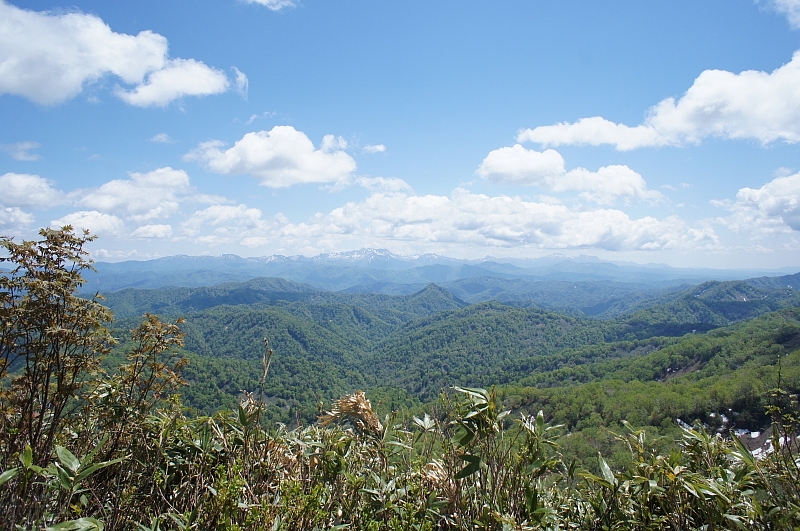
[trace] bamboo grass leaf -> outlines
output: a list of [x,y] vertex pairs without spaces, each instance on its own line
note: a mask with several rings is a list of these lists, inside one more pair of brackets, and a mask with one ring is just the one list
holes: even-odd
[[455,479],[462,479],[472,475],[479,471],[481,459],[478,455],[465,454],[460,456],[460,458],[469,464],[466,466],[455,475]]
[[74,454],[67,449],[60,446],[56,446],[56,452],[60,462],[68,471],[72,472],[73,477],[77,471],[80,467],[81,463]]
[[15,467],[5,471],[0,475],[0,486],[1,486],[16,476],[18,472],[18,468]]
[[63,522],[46,528],[47,531],[103,531],[104,525],[102,522],[94,518],[86,517]]

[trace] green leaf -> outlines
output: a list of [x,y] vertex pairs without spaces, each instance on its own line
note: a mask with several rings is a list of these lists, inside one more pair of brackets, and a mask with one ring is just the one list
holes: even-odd
[[104,523],[94,518],[87,517],[74,520],[66,521],[46,528],[47,531],[103,531],[104,527]]
[[389,441],[385,444],[403,448],[408,450],[412,450],[414,449],[410,446],[401,442],[397,441]]
[[462,479],[467,477],[477,472],[480,468],[480,456],[468,454],[465,454],[459,457],[468,463],[464,468],[455,475],[455,479]]
[[734,434],[732,438],[737,450],[734,454],[743,462],[752,468],[756,468],[755,458],[749,450],[743,443],[739,437]]
[[177,515],[174,513],[166,513],[172,519],[175,524],[180,530],[184,530],[188,527],[184,519],[184,515]]
[[75,478],[76,483],[81,481],[96,471],[100,469],[123,461],[126,457],[121,457],[112,460],[94,464],[85,469],[81,470],[79,474]]
[[[66,490],[71,490],[72,488],[73,477],[65,470],[58,464],[54,464],[53,468],[60,483],[62,487]],[[52,471],[50,468],[47,470]]]
[[739,516],[735,515],[728,514],[724,514],[723,517],[732,522],[736,525],[737,528],[745,530],[747,528],[744,524]]
[[81,462],[81,469],[91,463],[95,455],[101,447],[105,445],[109,438],[108,434],[103,436],[100,442],[96,444],[94,448],[85,456]]
[[598,456],[599,464],[603,477],[608,483],[612,485],[616,485],[617,481],[615,476],[608,465],[606,461],[599,455]]
[[422,429],[425,431],[430,431],[434,428],[435,424],[434,420],[426,413],[422,419],[415,417],[413,419],[414,423],[418,425]]
[[462,393],[477,399],[483,402],[488,402],[489,398],[488,393],[485,389],[479,388],[463,388],[456,386],[453,388],[458,392]]
[[74,454],[73,454],[67,449],[60,446],[56,446],[56,452],[59,459],[62,465],[74,475],[80,467],[80,462]]
[[459,438],[458,441],[459,446],[463,447],[468,445],[475,437],[475,432],[471,430],[464,426],[465,434]]
[[32,450],[30,445],[27,445],[23,451],[20,455],[20,460],[23,466],[27,469],[31,468],[32,462]]
[[579,476],[608,488],[612,488],[614,485],[600,477],[590,473],[582,472],[578,474]]
[[536,420],[536,429],[538,433],[539,434],[543,434],[545,430],[545,428],[544,415],[542,410],[540,410],[537,415]]
[[18,472],[18,468],[15,467],[5,471],[0,475],[0,486],[4,484],[16,476]]
[[527,484],[525,486],[525,493],[526,509],[528,514],[532,514],[537,510],[539,503],[539,495],[538,490],[535,485]]
[[427,510],[433,513],[438,515],[438,509],[446,506],[450,503],[446,500],[441,500],[437,499],[436,493],[432,492],[427,500]]
[[160,531],[160,517],[157,516],[151,520],[151,525],[148,527],[140,523],[136,522],[135,521],[135,525],[139,528],[140,531]]

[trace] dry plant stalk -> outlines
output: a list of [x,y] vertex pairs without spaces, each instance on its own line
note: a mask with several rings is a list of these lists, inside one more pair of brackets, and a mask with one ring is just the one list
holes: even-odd
[[372,409],[370,401],[366,397],[363,391],[359,390],[354,393],[343,397],[335,401],[332,409],[319,417],[320,425],[326,426],[336,422],[341,422],[349,419],[360,431],[370,433],[379,437],[383,431],[383,427],[378,417]]

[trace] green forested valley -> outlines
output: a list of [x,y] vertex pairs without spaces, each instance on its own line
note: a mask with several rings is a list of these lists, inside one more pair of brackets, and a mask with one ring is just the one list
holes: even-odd
[[[106,303],[115,313],[120,335],[147,311],[170,318],[185,317],[188,386],[184,391],[186,404],[206,413],[235,405],[240,392],[257,388],[265,336],[276,352],[266,386],[269,417],[287,423],[313,421],[321,404],[359,388],[375,395],[382,408],[413,407],[435,401],[443,390],[452,386],[497,387],[510,396],[529,395],[517,390],[568,387],[599,381],[636,381],[651,384],[648,394],[675,393],[671,388],[705,375],[710,379],[725,377],[735,390],[739,379],[762,389],[770,384],[762,373],[754,382],[746,368],[775,366],[777,352],[792,353],[797,323],[791,310],[779,311],[800,304],[796,291],[773,284],[759,288],[747,282],[710,282],[686,289],[665,302],[657,297],[649,306],[629,314],[605,319],[553,312],[537,308],[534,300],[524,307],[491,301],[468,304],[435,283],[408,296],[320,291],[280,279],[259,279],[204,288],[183,288],[168,290],[126,290],[106,294]],[[684,417],[691,422],[732,404],[731,399],[712,406],[698,399],[692,406],[676,405],[671,415],[654,407],[640,418],[658,427],[664,418]],[[765,423],[761,402],[747,413]],[[740,425],[755,429],[753,422],[739,419]]]

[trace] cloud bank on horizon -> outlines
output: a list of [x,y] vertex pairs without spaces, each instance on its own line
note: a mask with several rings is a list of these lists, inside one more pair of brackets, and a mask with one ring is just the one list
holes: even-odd
[[[349,40],[363,19],[349,28],[333,21],[309,47],[325,46],[334,34],[344,50],[313,67],[292,57],[278,63],[281,50],[263,45],[264,34],[243,23],[236,31],[216,23],[184,31],[171,23],[160,24],[158,33],[144,26],[133,32],[126,14],[109,6],[101,15],[68,7],[39,12],[0,0],[0,111],[13,119],[0,138],[0,233],[29,237],[38,226],[68,224],[100,234],[103,257],[156,256],[176,253],[309,254],[378,246],[402,253],[435,252],[463,257],[503,254],[529,256],[559,250],[688,265],[800,265],[800,172],[800,70],[800,41],[776,65],[736,70],[709,65],[684,82],[680,96],[656,96],[637,110],[634,104],[652,93],[643,91],[629,102],[608,105],[609,94],[587,88],[582,108],[612,109],[575,119],[571,99],[530,104],[529,112],[516,116],[521,99],[498,102],[477,89],[469,101],[484,101],[529,124],[521,129],[503,126],[511,141],[496,143],[502,127],[476,120],[474,127],[454,118],[446,136],[435,134],[427,118],[442,112],[442,102],[431,108],[429,92],[415,100],[410,88],[397,89],[393,113],[363,94],[351,95],[377,65],[397,52],[398,41],[383,42],[377,63],[354,59],[351,68],[365,76],[351,80],[344,72]],[[255,18],[263,23],[313,29],[321,4],[283,0],[250,0],[215,6],[208,20],[225,16]],[[800,30],[800,0],[777,0],[742,12],[742,25],[755,13],[766,20],[774,12],[785,17],[787,48]],[[398,80],[375,76],[369,94],[395,90]],[[460,171],[427,171],[416,159],[443,161]],[[213,31],[236,41],[210,47],[201,35]],[[421,66],[438,54],[452,53],[443,40],[434,52],[413,57]],[[629,114],[645,113],[641,123],[612,120],[622,107]],[[181,52],[200,58],[173,57],[166,36],[171,30]],[[158,20],[158,9],[143,6],[143,20]],[[393,132],[392,123],[403,123],[412,114],[403,136]],[[547,121],[533,117],[560,115],[575,121]],[[736,58],[738,47],[719,51],[721,57]],[[197,98],[227,93],[239,94],[234,98]],[[437,75],[431,72],[416,79],[421,84]],[[372,16],[388,15],[373,6]],[[526,66],[509,65],[515,74]]]

